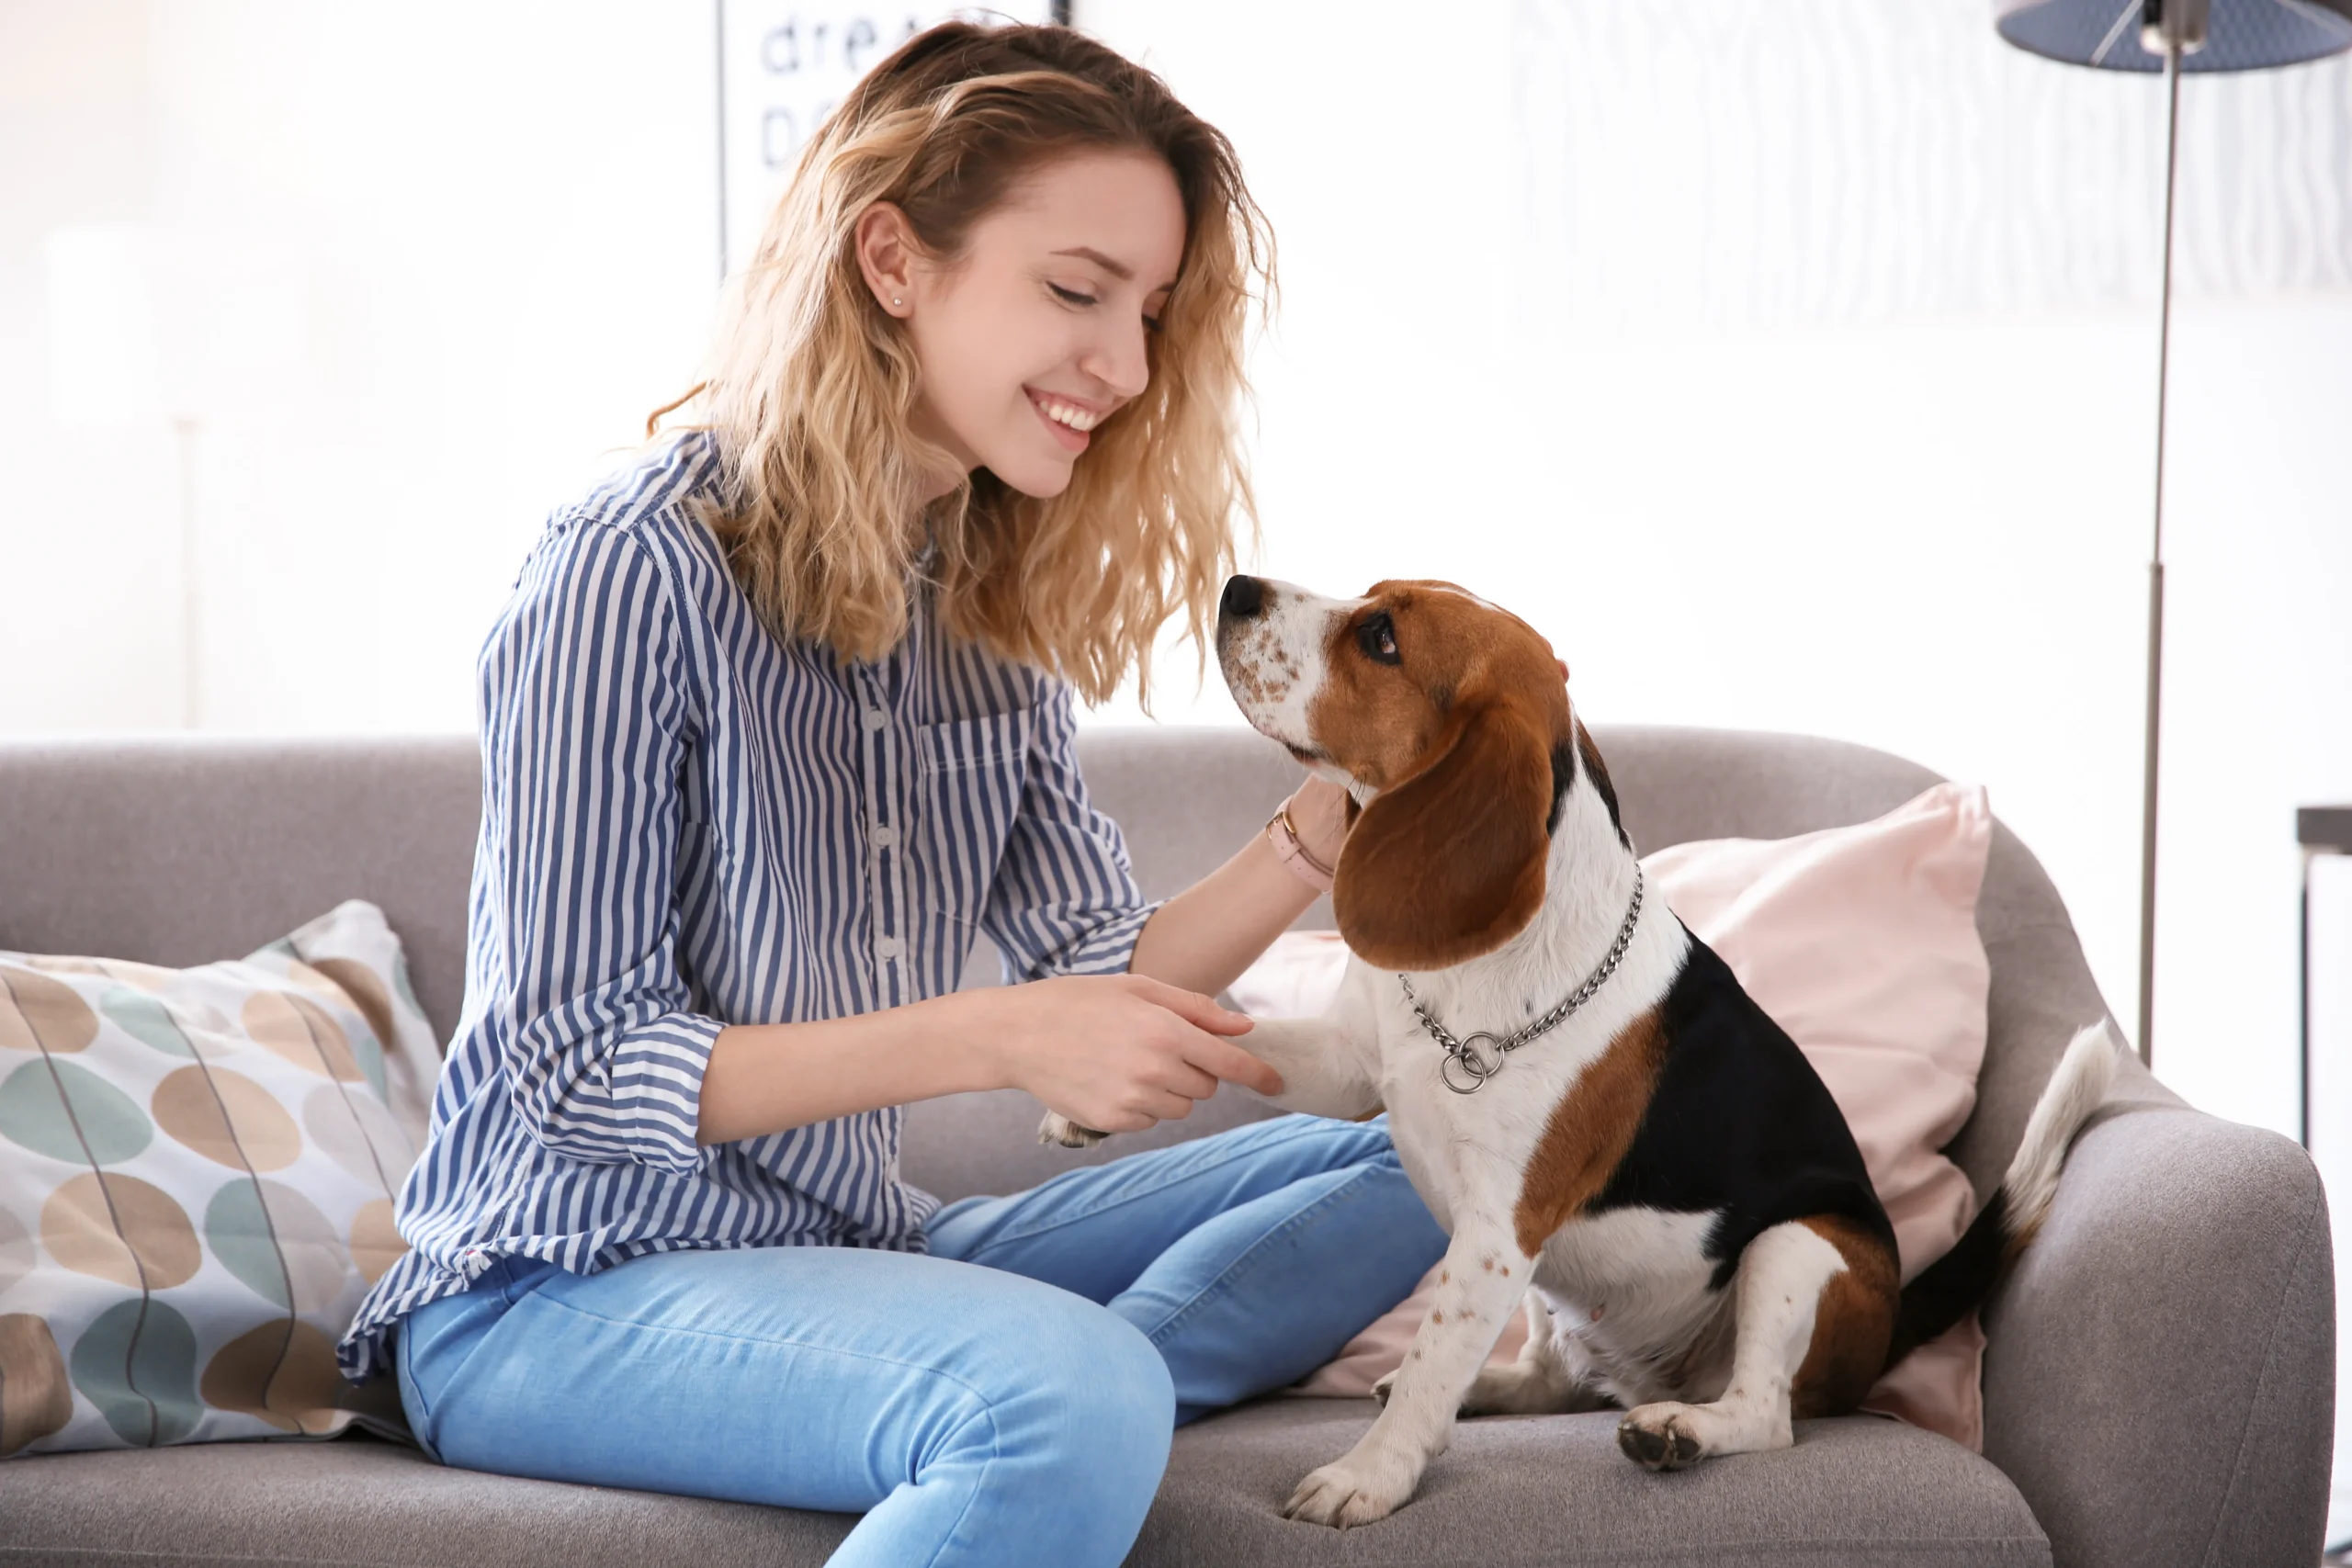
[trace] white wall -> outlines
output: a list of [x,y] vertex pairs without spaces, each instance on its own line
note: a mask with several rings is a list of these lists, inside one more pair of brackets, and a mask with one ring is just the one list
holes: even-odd
[[[2067,897],[2111,1006],[2134,1024],[2145,576],[2151,511],[2163,128],[2161,84],[2041,62],[2000,43],[1979,0],[1809,0],[1733,9],[1702,0],[1483,0],[1428,23],[1408,6],[1358,8],[1335,37],[1315,7],[1204,8],[1175,0],[1089,0],[1087,22],[1154,64],[1239,144],[1283,239],[1285,310],[1261,365],[1265,570],[1344,592],[1385,575],[1452,576],[1512,605],[1554,637],[1589,716],[1815,731],[1871,743],[1985,784]],[[2226,1116],[2293,1129],[2295,806],[2352,792],[2352,61],[2290,72],[2185,84],[2181,281],[2175,324],[2157,1066],[2188,1098]],[[1159,700],[1163,716],[1233,718],[1221,691]],[[1162,665],[1189,689],[1189,649]]]
[[[2154,83],[2054,67],[2000,46],[1979,0],[1796,0],[1770,8],[1668,0],[1307,7],[1198,0],[1080,0],[1080,20],[1155,65],[1238,141],[1282,239],[1285,309],[1258,360],[1264,570],[1342,589],[1392,574],[1453,575],[1522,609],[1559,643],[1591,716],[1813,730],[1871,742],[1978,780],[2051,865],[2127,1024],[2133,997],[2143,549],[2149,507],[2160,93]],[[270,732],[467,728],[474,651],[534,530],[690,373],[709,318],[716,245],[712,7],[652,0],[410,5],[392,14],[281,0],[0,0],[0,733],[120,730],[179,723],[176,470],[166,428],[66,429],[53,417],[46,248],[55,231],[129,222],[273,269],[282,378],[226,377],[196,443],[206,726]],[[2352,65],[2187,85],[2184,299],[2177,319],[2159,1071],[2195,1101],[2236,1119],[2292,1125],[2294,803],[2352,796]],[[1179,654],[1160,716],[1235,722]]]
[[717,265],[710,8],[635,2],[482,6],[430,0],[397,11],[275,1],[0,0],[0,548],[15,613],[0,619],[0,662],[40,676],[0,682],[0,730],[111,730],[179,723],[176,476],[167,428],[62,429],[51,416],[43,240],[54,230],[136,221],[205,254],[271,255],[292,282],[275,322],[299,351],[280,389],[236,385],[225,406],[207,405],[195,455],[202,537],[204,723],[241,731],[469,728],[473,654],[543,515],[684,384],[707,328]]

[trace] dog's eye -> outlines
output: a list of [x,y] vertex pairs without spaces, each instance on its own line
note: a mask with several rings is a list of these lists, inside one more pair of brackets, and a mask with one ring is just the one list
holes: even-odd
[[1394,632],[1393,623],[1388,614],[1383,611],[1368,617],[1358,626],[1357,638],[1360,647],[1366,656],[1381,663],[1395,665],[1401,661]]

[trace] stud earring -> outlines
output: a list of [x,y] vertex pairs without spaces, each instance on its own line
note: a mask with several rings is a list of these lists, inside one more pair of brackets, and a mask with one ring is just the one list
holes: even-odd
[[893,308],[899,308],[903,306],[903,299],[899,297],[894,296],[892,301]]

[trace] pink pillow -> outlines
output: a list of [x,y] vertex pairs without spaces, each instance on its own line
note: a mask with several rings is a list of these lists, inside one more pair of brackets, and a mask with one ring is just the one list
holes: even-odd
[[[1990,811],[1983,787],[1944,783],[1874,821],[1779,840],[1720,840],[1680,844],[1645,860],[1652,886],[1690,929],[1719,953],[1755,998],[1804,1049],[1845,1112],[1895,1231],[1906,1281],[1951,1248],[1974,1213],[1973,1194],[1963,1173],[1939,1152],[1971,1114],[1986,1038],[1989,965],[1973,921],[1991,837]],[[1914,1353],[1877,1383],[1863,1406],[1943,1434],[1980,1452],[1982,1333],[1974,1315]],[[1229,989],[1243,1010],[1268,1016],[1317,1015],[1336,989],[1347,956],[1333,932],[1289,933]],[[1297,1387],[1303,1393],[1358,1397],[1398,1364],[1426,1311],[1429,1279]],[[1493,1353],[1498,1362],[1516,1357],[1525,1330],[1516,1315]]]

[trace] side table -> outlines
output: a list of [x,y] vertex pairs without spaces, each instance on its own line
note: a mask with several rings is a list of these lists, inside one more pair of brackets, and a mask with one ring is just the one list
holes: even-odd
[[2324,854],[2352,855],[2352,806],[2298,807],[2296,818],[2301,868],[2299,974],[2299,1024],[2301,1066],[2300,1127],[2301,1145],[2308,1150],[2311,1145],[2311,883],[2312,861]]

